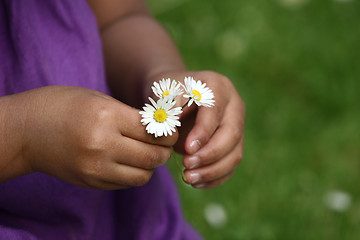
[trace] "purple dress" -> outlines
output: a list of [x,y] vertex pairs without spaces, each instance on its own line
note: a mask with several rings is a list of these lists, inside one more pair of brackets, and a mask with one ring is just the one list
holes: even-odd
[[[177,193],[169,172],[165,167],[159,167],[148,184],[126,190],[104,191],[81,188],[72,185],[42,173],[35,173],[16,178],[0,184],[0,240],[7,239],[49,239],[53,240],[84,239],[104,240],[113,239],[156,239],[176,240],[185,239],[194,240],[201,239],[183,218]],[[104,70],[100,39],[94,17],[85,0],[0,0],[0,96],[16,93],[48,85],[67,85],[83,87],[109,93],[104,77]]]

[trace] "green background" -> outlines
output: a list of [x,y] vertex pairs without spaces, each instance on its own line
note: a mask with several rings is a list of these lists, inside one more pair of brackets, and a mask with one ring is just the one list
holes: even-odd
[[[149,6],[154,15],[167,29],[178,46],[190,70],[214,70],[227,76],[233,81],[247,106],[244,158],[233,178],[218,188],[207,190],[194,189],[182,183],[174,164],[170,163],[178,183],[185,216],[206,239],[241,239],[279,240],[360,239],[360,160],[360,3],[356,0],[253,0],[249,1],[231,0],[148,0]],[[324,203],[324,195],[333,190],[344,191],[351,199],[351,205],[345,211],[334,211]],[[204,207],[211,202],[222,205],[227,214],[227,223],[221,227],[215,227],[208,223],[204,215]]]

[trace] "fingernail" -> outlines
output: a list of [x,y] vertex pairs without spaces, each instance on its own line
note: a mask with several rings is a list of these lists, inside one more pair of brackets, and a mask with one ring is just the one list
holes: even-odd
[[189,180],[191,184],[194,184],[198,183],[201,179],[201,177],[199,173],[193,172],[189,174]]
[[206,186],[206,184],[197,184],[199,185],[195,185],[192,187],[197,188],[205,188]]
[[200,149],[201,145],[201,144],[199,140],[195,140],[190,143],[190,147],[193,154],[194,153],[196,152]]
[[187,169],[193,169],[197,167],[198,165],[199,167],[200,160],[198,156],[192,156],[188,158],[189,166],[191,166]]

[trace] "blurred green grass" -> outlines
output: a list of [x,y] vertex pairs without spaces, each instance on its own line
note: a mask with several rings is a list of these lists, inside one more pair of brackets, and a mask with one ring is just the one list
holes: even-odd
[[[249,1],[227,0],[149,0],[150,9],[174,38],[190,70],[214,70],[226,75],[232,80],[245,101],[247,108],[244,158],[233,178],[222,186],[209,190],[199,190],[188,187],[181,183],[180,177],[176,176],[186,218],[191,222],[206,239],[272,240],[323,239],[360,240],[360,187],[360,68],[360,2],[355,0],[342,1],[278,0],[255,0]],[[323,203],[326,193],[337,188],[351,195],[352,203],[345,212],[337,212],[330,209]],[[213,228],[204,218],[204,207],[211,202],[220,203],[227,212],[228,220],[224,227]],[[169,164],[176,174],[177,170],[174,164]]]

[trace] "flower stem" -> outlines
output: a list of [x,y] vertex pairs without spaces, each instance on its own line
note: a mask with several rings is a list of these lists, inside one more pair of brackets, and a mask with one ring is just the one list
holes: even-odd
[[173,154],[171,156],[172,159],[173,157],[179,170],[181,174],[182,179],[185,183],[186,181],[186,177],[184,173],[184,168],[182,164],[181,159],[178,157],[177,156],[174,151],[173,149]]
[[178,167],[181,173],[181,174],[183,181],[186,181],[186,176],[185,176],[183,167],[179,160],[180,159],[176,157],[176,160],[175,158]]
[[190,100],[190,97],[187,102],[182,106],[182,111],[184,109]]

